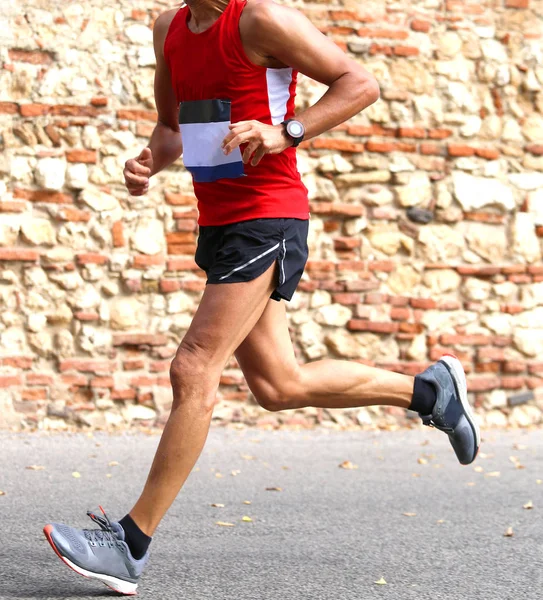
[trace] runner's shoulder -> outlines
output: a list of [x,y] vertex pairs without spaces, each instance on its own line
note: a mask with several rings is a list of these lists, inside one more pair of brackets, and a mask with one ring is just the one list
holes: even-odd
[[298,12],[291,8],[277,3],[272,0],[248,0],[243,15],[248,25],[267,28],[271,25],[280,23],[284,19],[288,19],[292,12]]
[[160,14],[156,20],[153,28],[153,32],[156,39],[160,39],[164,40],[166,36],[171,23],[180,9],[181,8],[176,8],[164,12]]

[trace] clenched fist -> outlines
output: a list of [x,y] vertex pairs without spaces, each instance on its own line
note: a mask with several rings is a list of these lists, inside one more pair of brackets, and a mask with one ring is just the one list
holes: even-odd
[[153,158],[150,148],[146,147],[142,151],[138,157],[127,161],[123,172],[125,179],[125,184],[131,196],[140,196],[146,193],[149,187],[149,179],[152,173],[153,165]]

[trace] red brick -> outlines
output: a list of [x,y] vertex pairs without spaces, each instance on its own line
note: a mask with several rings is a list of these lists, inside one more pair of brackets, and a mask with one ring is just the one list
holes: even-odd
[[19,108],[17,104],[12,102],[0,102],[0,114],[16,114],[19,112]]
[[340,237],[334,239],[334,246],[335,250],[348,250],[361,247],[361,239],[353,237]]
[[40,116],[48,114],[51,105],[39,104],[21,104],[20,107],[20,112],[23,117],[29,117]]
[[133,268],[139,269],[141,268],[145,268],[149,266],[153,266],[160,265],[164,264],[165,260],[165,256],[161,254],[151,255],[146,255],[138,254],[133,257]]
[[507,279],[512,282],[514,283],[521,284],[528,284],[532,282],[532,278],[528,275],[518,274],[512,274],[514,275],[509,275]]
[[119,109],[117,112],[117,118],[120,119],[137,121],[140,120],[144,120],[156,122],[157,120],[157,113],[154,111],[150,111],[138,109]]
[[108,257],[97,253],[80,253],[75,255],[78,263],[82,265],[88,264],[92,264],[103,265],[108,262]]
[[530,0],[505,0],[505,8],[523,9],[527,9],[529,8]]
[[[49,113],[54,116],[83,117],[96,117],[104,112],[95,107],[90,106],[72,105],[53,105],[49,107]],[[81,125],[88,124],[85,120]]]
[[486,347],[478,348],[477,353],[477,359],[481,361],[487,359],[497,361],[505,361],[505,350],[502,348]]
[[167,247],[168,254],[173,255],[194,255],[196,251],[196,244],[172,244]]
[[525,381],[526,386],[530,389],[537,389],[543,387],[543,378],[531,377],[527,377]]
[[392,142],[380,142],[369,140],[366,144],[366,148],[369,152],[386,153],[392,152],[396,150],[396,144]]
[[373,38],[384,39],[392,39],[403,40],[407,39],[409,35],[407,31],[391,30],[383,30],[364,28],[362,28],[357,31],[359,37]]
[[[328,25],[324,24],[319,26],[319,30],[323,33],[330,33],[330,34],[342,36],[354,34],[356,31],[356,29],[352,27],[346,26]],[[338,46],[342,47],[342,41],[334,40]]]
[[149,367],[150,372],[164,372],[169,371],[171,363],[171,361],[154,361],[150,362]]
[[381,288],[381,283],[377,280],[355,280],[351,281],[344,281],[344,289],[349,292],[364,292]]
[[90,322],[92,321],[96,321],[100,320],[100,316],[97,312],[93,311],[76,311],[74,314],[74,318],[80,321]]
[[420,334],[424,332],[424,324],[417,322],[413,323],[401,322],[399,327],[399,331],[403,333],[416,334]]
[[394,49],[394,54],[397,56],[418,56],[420,52],[419,48],[412,46],[395,46]]
[[168,244],[188,244],[194,242],[195,238],[194,233],[188,232],[170,232],[165,234],[166,240]]
[[459,310],[462,308],[462,304],[459,301],[455,300],[443,300],[445,301],[440,301],[437,306],[437,309],[440,310],[444,311]]
[[373,292],[365,294],[364,299],[364,304],[375,305],[384,304],[388,302],[388,295],[378,292]]
[[411,23],[411,29],[418,32],[428,33],[429,32],[431,27],[431,23],[430,22],[418,19],[414,19]]
[[79,149],[72,149],[66,151],[66,161],[73,163],[78,163],[95,164],[97,161],[97,154],[95,150]]
[[93,97],[90,102],[91,105],[97,107],[104,107],[108,105],[108,98],[106,97]]
[[401,307],[408,306],[409,302],[409,298],[405,297],[397,296],[390,297],[389,295],[388,301],[391,305],[397,307]]
[[89,212],[71,207],[62,207],[56,214],[56,216],[59,220],[71,222],[88,222],[92,216]]
[[504,363],[503,368],[504,372],[509,373],[523,373],[526,369],[526,363],[522,361],[509,360]]
[[54,380],[52,376],[38,373],[28,373],[26,376],[26,385],[43,385],[47,386],[53,384]]
[[361,298],[360,294],[356,293],[339,292],[332,295],[332,302],[335,303],[345,305],[347,306],[352,305],[357,305],[361,302]]
[[384,260],[380,261],[374,261],[368,262],[368,267],[369,271],[391,272],[395,270],[396,266],[395,262],[391,260]]
[[352,271],[359,272],[366,271],[367,266],[365,261],[357,260],[340,260],[336,265],[336,270],[339,272],[354,272]]
[[73,204],[73,198],[71,195],[65,194],[59,192],[43,190],[31,190],[19,188],[16,188],[13,193],[15,198],[22,198],[34,202],[39,202],[61,204]]
[[88,377],[80,374],[75,375],[61,375],[61,380],[64,384],[69,385],[73,388],[74,387],[86,387],[88,383]]
[[481,267],[464,265],[456,267],[457,272],[461,275],[484,277],[492,276],[496,275],[500,273],[500,266],[483,266]]
[[0,261],[17,261],[34,262],[38,260],[39,256],[39,252],[36,250],[27,249],[23,248],[0,248]]
[[421,127],[399,127],[397,135],[400,137],[415,138],[427,138],[426,130]]
[[465,220],[495,224],[504,224],[506,219],[505,215],[501,215],[493,213],[479,212],[464,212],[464,218]]
[[499,373],[501,368],[501,363],[497,362],[486,362],[482,363],[475,363],[475,373]]
[[16,356],[9,356],[7,357],[0,358],[0,362],[3,366],[7,366],[15,368],[27,370],[32,367],[33,359],[32,357]]
[[198,212],[197,208],[184,208],[182,209],[178,209],[173,211],[173,218],[177,220],[178,219],[198,219]]
[[543,225],[539,226],[536,226],[536,235],[539,237],[543,237]]
[[22,390],[21,395],[22,400],[26,401],[30,401],[47,400],[47,388],[28,388]]
[[[337,21],[344,20],[352,20],[359,21],[359,16],[356,12],[352,11],[344,10],[330,10],[328,13],[331,20]],[[312,14],[313,18],[316,17]]]
[[490,343],[491,339],[489,336],[481,334],[464,335],[448,334],[442,334],[440,337],[440,343],[444,345],[457,345],[455,344],[464,345],[486,345]]
[[176,227],[178,231],[189,232],[195,232],[197,228],[197,223],[196,219],[177,219],[176,222]]
[[443,148],[437,144],[429,143],[420,143],[420,153],[424,155],[432,155],[439,156],[443,154]]
[[477,392],[488,391],[496,389],[500,387],[500,378],[492,376],[482,376],[480,377],[468,377],[467,383],[468,385],[468,392]]
[[542,156],[543,154],[543,144],[530,144],[525,147],[525,150],[535,155]]
[[509,265],[501,267],[501,273],[504,274],[509,275],[507,274],[525,273],[526,271],[526,265],[520,264],[516,264],[518,265]]
[[0,388],[5,388],[13,386],[19,386],[23,384],[21,375],[17,374],[18,375],[0,375]]
[[543,362],[531,362],[528,366],[528,372],[533,375],[538,374],[543,374]]
[[475,149],[471,147],[466,145],[456,144],[449,144],[447,147],[448,153],[450,156],[457,157],[464,157],[473,156],[475,153]]
[[90,384],[91,388],[114,388],[114,381],[112,377],[95,377],[90,380]]
[[311,202],[310,205],[311,212],[317,214],[323,214],[353,217],[363,216],[365,213],[365,207],[362,205],[343,203],[315,202]]
[[0,212],[6,212],[21,213],[25,211],[27,207],[26,202],[13,201],[9,200],[0,201]]
[[414,308],[426,310],[430,309],[434,309],[437,307],[437,303],[435,300],[428,298],[410,298],[410,305]]
[[383,333],[387,334],[392,333],[396,333],[399,329],[399,323],[377,322],[371,322],[366,320],[352,319],[347,324],[347,328],[352,331],[367,331],[377,333]]
[[410,310],[407,308],[395,307],[390,309],[390,316],[392,320],[405,321],[409,319],[410,315]]
[[479,149],[475,149],[475,154],[479,157],[489,160],[495,160],[499,158],[500,157],[500,153],[498,150],[486,148],[477,148]]
[[128,333],[126,334],[113,334],[113,346],[134,346],[145,345],[154,346],[165,345],[168,340],[167,336],[163,334]]
[[79,358],[73,358],[60,361],[59,366],[60,373],[67,371],[74,370],[84,372],[90,372],[95,374],[112,373],[114,370],[114,363],[106,360]]
[[527,268],[528,273],[536,275],[540,275],[543,274],[543,266],[539,265],[528,265]]
[[438,129],[430,129],[429,132],[429,138],[432,139],[438,139],[440,140],[445,139],[453,135],[453,131],[449,129],[436,128]]
[[170,258],[167,262],[167,271],[182,271],[191,270],[189,271],[199,270],[198,266],[193,259]]
[[524,386],[524,377],[504,376],[501,379],[501,387],[505,389],[522,389]]
[[522,305],[518,304],[505,304],[500,307],[501,312],[503,312],[507,314],[513,314],[511,315],[519,314],[525,311],[525,309]]
[[49,65],[54,61],[48,52],[43,52],[36,50],[20,50],[12,49],[7,52],[10,59],[15,62],[23,62],[38,65]]
[[112,389],[110,395],[111,399],[116,400],[127,400],[136,398],[136,391],[131,388],[126,389]]
[[112,238],[114,247],[122,247],[125,245],[126,241],[124,234],[124,225],[122,221],[115,221],[112,226]]
[[147,387],[155,385],[157,382],[157,378],[148,376],[137,376],[130,379],[130,385],[134,387]]
[[197,206],[197,198],[191,195],[166,192],[165,197],[166,203],[176,206]]
[[364,144],[350,141],[345,139],[335,138],[315,138],[312,143],[312,147],[316,149],[328,149],[342,152],[359,153],[364,152]]
[[145,363],[143,360],[139,359],[131,359],[123,361],[123,369],[127,371],[138,370],[142,369],[145,367]]

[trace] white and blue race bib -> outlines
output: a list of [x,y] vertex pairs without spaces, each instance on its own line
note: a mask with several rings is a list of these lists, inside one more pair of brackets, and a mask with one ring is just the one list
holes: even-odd
[[179,116],[183,147],[183,159],[185,166],[192,174],[195,182],[201,183],[214,181],[226,178],[237,178],[244,176],[244,171],[241,153],[239,147],[226,156],[221,146],[223,140],[230,131],[229,126],[231,122],[231,104],[230,100],[212,99],[208,100],[181,102]]

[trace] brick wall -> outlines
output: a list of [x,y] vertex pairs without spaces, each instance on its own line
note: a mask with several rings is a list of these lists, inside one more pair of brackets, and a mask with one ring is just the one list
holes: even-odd
[[[300,6],[315,25],[374,73],[381,85],[381,101],[324,137],[304,143],[298,159],[311,199],[310,262],[289,311],[292,336],[300,362],[331,355],[414,375],[445,352],[455,351],[464,364],[482,423],[528,425],[541,421],[543,374],[543,104],[542,1],[530,0],[357,2],[346,0],[342,3],[308,2]],[[64,427],[71,423],[104,427],[164,420],[170,400],[168,366],[197,306],[205,281],[193,258],[197,236],[196,207],[189,177],[180,163],[155,178],[146,198],[131,198],[121,184],[123,164],[146,144],[154,125],[152,23],[167,4],[150,1],[56,5],[23,1],[2,16],[0,62],[0,418],[2,426]],[[278,423],[395,424],[403,411],[374,409],[338,413],[311,409],[298,414],[266,414],[255,407],[233,359],[222,376],[217,421],[247,421],[275,427]],[[301,109],[322,95],[322,86],[301,78],[298,101]]]

